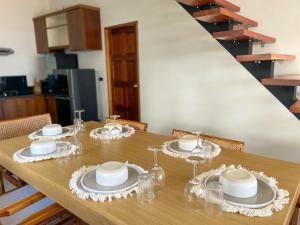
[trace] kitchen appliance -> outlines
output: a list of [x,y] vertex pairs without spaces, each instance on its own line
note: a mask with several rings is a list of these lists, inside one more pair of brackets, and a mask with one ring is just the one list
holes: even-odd
[[0,47],[0,56],[6,56],[10,55],[14,53],[14,50],[10,48],[4,48]]
[[47,74],[53,73],[52,72],[53,70],[64,69],[78,69],[78,59],[77,54],[70,54],[60,53],[56,53],[54,54],[48,54],[45,56],[46,60],[46,62]]
[[29,94],[27,84],[27,80],[25,75],[20,75],[22,76],[1,76],[0,79],[0,95],[1,97],[10,96],[14,96],[25,95]]
[[48,75],[48,93],[52,95],[56,96],[56,99],[58,123],[64,126],[69,125],[73,123],[74,115],[74,111],[77,109],[84,109],[85,111],[82,115],[82,119],[85,121],[94,120],[98,120],[97,100],[96,91],[96,80],[95,71],[92,69],[66,69],[64,70],[54,70],[52,75]]

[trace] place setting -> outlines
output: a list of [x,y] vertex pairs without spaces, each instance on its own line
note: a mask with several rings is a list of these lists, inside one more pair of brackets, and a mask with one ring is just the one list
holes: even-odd
[[27,147],[23,148],[19,150],[13,154],[13,158],[16,162],[21,163],[27,163],[46,160],[51,159],[66,157],[72,155],[76,155],[77,153],[77,147],[70,142],[66,141],[59,141],[47,138],[42,138],[44,139],[37,140],[31,143],[31,145]]
[[72,192],[78,197],[82,199],[86,200],[90,199],[95,202],[108,202],[114,199],[124,198],[125,199],[131,196],[135,192],[137,192],[138,186],[139,176],[146,172],[143,168],[135,164],[131,164],[127,162],[110,161],[98,165],[88,166],[84,166],[79,169],[73,173],[70,181],[69,186]]
[[191,210],[200,210],[204,209],[206,212],[215,216],[220,215],[224,212],[233,213],[238,213],[250,217],[264,217],[271,216],[274,211],[279,211],[283,209],[285,205],[289,203],[289,192],[278,187],[278,183],[275,178],[269,177],[262,172],[252,171],[245,168],[240,165],[237,166],[233,165],[228,166],[223,165],[216,169],[212,169],[197,175],[197,166],[205,165],[205,159],[196,155],[191,155],[185,158],[188,163],[192,163],[194,168],[193,177],[187,184],[184,191],[186,201]]
[[187,157],[191,154],[196,154],[202,157],[208,158],[211,159],[217,156],[221,153],[221,149],[220,146],[210,141],[205,140],[201,139],[201,136],[202,132],[193,132],[194,135],[184,135],[183,137],[173,140],[165,142],[163,145],[162,151],[166,154],[173,157],[185,159]]
[[88,166],[84,166],[74,172],[71,177],[69,184],[69,186],[73,194],[82,199],[87,200],[89,199],[95,202],[109,202],[116,199],[132,197],[135,192],[137,195],[137,201],[141,203],[151,203],[155,197],[155,193],[160,191],[163,189],[165,182],[165,173],[162,167],[158,164],[157,153],[161,150],[161,146],[158,145],[148,146],[147,150],[154,153],[154,163],[152,168],[148,171],[147,171],[139,165],[114,161],[106,162],[98,165]]
[[103,127],[97,128],[91,131],[90,133],[90,137],[97,140],[100,140],[105,143],[109,143],[112,140],[114,140],[128,137],[134,134],[135,133],[135,129],[132,127],[128,125],[123,125],[125,124],[118,123],[117,119],[121,116],[118,115],[111,115],[110,118],[114,121],[110,123],[106,123]]

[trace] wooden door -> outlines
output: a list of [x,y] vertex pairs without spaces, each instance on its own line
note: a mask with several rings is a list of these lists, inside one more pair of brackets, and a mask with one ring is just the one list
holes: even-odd
[[109,88],[110,114],[117,114],[121,116],[121,118],[138,121],[140,120],[139,97],[139,87],[138,64],[138,54],[137,31],[137,24],[133,23],[110,28],[106,28],[107,54],[108,74]]

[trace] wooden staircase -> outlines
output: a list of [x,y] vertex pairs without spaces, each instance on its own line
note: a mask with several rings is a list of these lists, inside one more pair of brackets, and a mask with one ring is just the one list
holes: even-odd
[[211,6],[213,5],[217,7],[222,7],[229,10],[235,12],[239,12],[241,8],[236,5],[225,0],[178,0],[178,2],[188,5],[192,6],[197,7],[205,5],[209,5]]
[[234,30],[228,31],[214,32],[213,34],[214,38],[218,39],[219,40],[235,41],[242,40],[250,40],[256,42],[268,43],[272,43],[276,42],[276,39],[272,37],[264,35],[248,30],[242,29],[244,30]]
[[270,53],[272,54],[260,54],[244,55],[240,55],[235,58],[240,62],[244,62],[259,61],[291,61],[295,60],[296,57],[292,55],[280,54],[274,54]]
[[229,10],[222,8],[212,8],[214,9],[203,10],[197,11],[193,13],[193,17],[198,20],[201,21],[211,23],[217,23],[229,21],[237,22],[249,27],[255,27],[258,25],[256,21],[249,19]]
[[300,84],[300,75],[286,75],[274,76],[274,67],[276,62],[294,61],[297,58],[293,55],[268,53],[264,54],[252,54],[253,45],[257,43],[261,44],[261,45],[274,43],[276,42],[276,38],[262,34],[249,30],[249,28],[259,26],[256,21],[239,14],[240,10],[240,7],[226,0],[177,0],[185,10],[199,22],[217,41],[221,43],[223,47],[231,53],[236,59],[239,62],[276,97],[300,119],[300,100],[297,100],[296,95],[296,89]]
[[280,86],[300,86],[300,75],[280,75],[272,78],[268,78],[262,79],[262,83],[265,85]]

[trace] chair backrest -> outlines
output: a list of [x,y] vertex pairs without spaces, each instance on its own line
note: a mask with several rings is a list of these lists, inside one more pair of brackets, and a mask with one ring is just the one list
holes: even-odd
[[[146,123],[134,121],[122,119],[117,119],[117,122],[124,125],[128,125],[136,129],[137,130],[138,130],[142,131],[147,132],[148,124]],[[110,123],[114,121],[114,120],[110,118],[106,118],[105,123]]]
[[[222,148],[235,151],[242,152],[245,150],[245,143],[240,141],[227,139],[226,138],[211,136],[212,135],[201,134],[201,138],[205,140],[207,140],[219,145]],[[177,139],[185,135],[194,135],[192,132],[180,130],[178,129],[173,129],[172,136],[173,139]]]
[[40,115],[29,117],[22,118],[13,120],[1,121],[0,124],[0,140],[7,139],[15,137],[29,134],[40,129],[44,126],[48,124],[51,124],[51,119],[50,114],[43,114],[41,115]]

